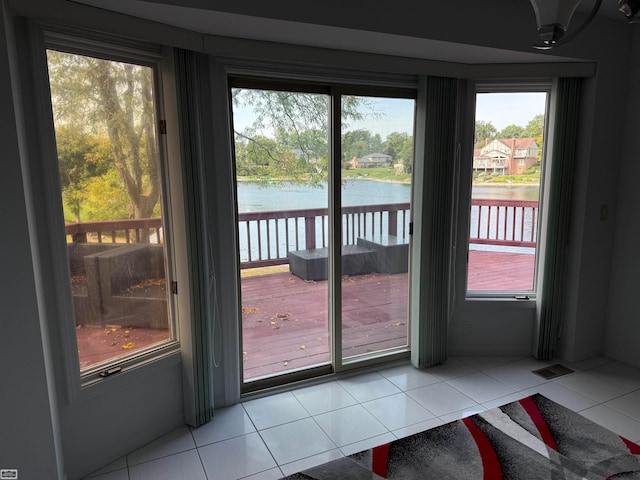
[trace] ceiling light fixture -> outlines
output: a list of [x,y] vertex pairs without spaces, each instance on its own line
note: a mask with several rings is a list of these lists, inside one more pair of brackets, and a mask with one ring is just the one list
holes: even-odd
[[618,0],[618,10],[622,12],[626,17],[629,23],[634,23],[640,21],[640,0]]
[[[596,0],[589,14],[582,23],[569,34],[565,35],[570,21],[573,14],[581,0],[530,0],[536,15],[538,33],[543,43],[534,45],[534,48],[546,50],[566,43],[572,39],[588,25],[593,19],[599,10],[602,0]],[[632,4],[636,5],[640,4],[640,0],[620,0],[619,3]],[[637,14],[638,8],[635,9]]]

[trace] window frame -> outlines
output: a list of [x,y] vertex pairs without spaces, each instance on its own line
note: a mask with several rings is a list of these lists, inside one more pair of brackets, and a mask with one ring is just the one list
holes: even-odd
[[[331,104],[331,108],[335,108],[336,100],[346,96],[365,96],[385,98],[401,98],[412,99],[417,105],[418,87],[416,76],[385,76],[364,78],[359,74],[344,72],[333,74],[314,70],[304,69],[270,63],[259,68],[252,68],[250,63],[241,62],[227,67],[225,74],[230,119],[232,118],[231,103],[231,92],[233,88],[244,88],[314,93],[327,95]],[[235,342],[239,353],[238,358],[240,386],[241,395],[246,395],[269,388],[309,379],[318,375],[339,374],[353,370],[385,364],[409,358],[411,353],[411,322],[410,301],[408,302],[407,324],[408,330],[407,345],[385,352],[378,352],[369,356],[342,359],[341,332],[333,331],[335,315],[342,319],[341,296],[330,301],[330,331],[336,344],[330,343],[330,354],[335,351],[335,357],[331,354],[330,365],[317,367],[245,382],[243,378],[242,358],[240,344],[242,340],[241,321],[241,313],[237,312],[238,338]],[[330,161],[334,164],[328,177],[330,218],[340,217],[340,168],[335,166],[341,161],[331,157],[334,149],[330,147]],[[341,138],[340,115],[331,120],[329,128],[337,131],[329,132],[330,141],[337,142],[336,138]],[[231,154],[231,171],[235,173],[235,151],[232,134],[226,138],[230,143],[229,147]],[[330,235],[330,244],[338,245],[342,242],[340,229],[334,228]],[[329,274],[335,286],[340,283],[338,275],[330,267]],[[237,248],[234,254],[236,266],[239,272],[240,258]],[[234,187],[234,219],[237,215],[237,200]],[[413,197],[411,203],[411,216],[415,215]],[[237,220],[233,228],[237,237]],[[335,295],[335,290],[331,290],[329,295]],[[240,279],[238,279],[238,292],[240,289]],[[240,301],[235,308],[240,309]]]
[[[38,39],[34,43],[34,70],[39,81],[36,87],[41,113],[38,119],[43,146],[43,161],[33,167],[42,171],[43,190],[35,198],[46,203],[47,207],[37,222],[44,222],[38,237],[41,248],[51,252],[49,277],[54,287],[55,296],[54,305],[56,321],[51,326],[54,353],[62,370],[66,385],[67,402],[74,403],[119,387],[124,383],[181,361],[180,349],[179,320],[189,313],[183,303],[188,296],[188,281],[175,259],[184,254],[181,246],[176,247],[174,239],[185,234],[178,221],[183,204],[177,188],[181,181],[178,157],[167,134],[158,133],[156,140],[158,147],[165,262],[167,285],[172,280],[179,281],[182,298],[168,292],[168,316],[171,339],[159,345],[148,347],[119,358],[108,361],[82,371],[79,364],[74,310],[70,287],[70,275],[61,199],[61,192],[46,53],[48,49],[130,63],[152,68],[153,74],[156,121],[178,118],[174,107],[168,104],[165,97],[171,96],[172,83],[171,78],[172,58],[168,50],[156,45],[125,40],[115,37],[48,26],[38,30]],[[100,376],[106,369],[119,369],[117,374]]]
[[[552,156],[550,152],[552,145],[546,144],[543,154],[538,200],[538,211],[536,235],[536,247],[532,290],[525,291],[517,290],[498,290],[494,291],[468,290],[467,286],[468,276],[468,259],[464,260],[464,272],[460,270],[464,280],[459,288],[463,288],[462,297],[466,302],[483,301],[509,301],[518,302],[526,307],[535,308],[535,299],[539,296],[541,272],[543,262],[545,235],[546,229],[543,224],[546,220],[545,206],[546,190],[552,185],[549,176],[551,170],[549,164]],[[537,80],[514,80],[510,79],[500,80],[489,79],[477,80],[470,85],[467,102],[468,108],[470,134],[469,141],[473,144],[476,116],[476,95],[486,93],[519,93],[542,92],[546,93],[545,106],[545,122],[543,131],[544,138],[548,140],[552,111],[551,104],[553,85],[552,79],[545,78]],[[460,197],[465,202],[466,212],[463,216],[463,221],[464,228],[458,234],[457,243],[465,246],[466,258],[468,258],[469,246],[469,234],[471,218],[472,190],[472,168],[464,168],[460,173]],[[473,145],[469,149],[471,153],[469,162],[473,161]],[[459,264],[453,268],[461,268]]]

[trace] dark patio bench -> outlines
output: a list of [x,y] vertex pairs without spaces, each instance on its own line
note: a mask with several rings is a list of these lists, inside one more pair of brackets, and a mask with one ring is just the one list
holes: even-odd
[[376,253],[375,271],[382,273],[394,274],[399,273],[403,273],[408,271],[408,243],[404,242],[396,236],[390,235],[377,235],[373,237],[357,238],[357,245],[374,250]]
[[[288,257],[291,273],[307,281],[312,280],[325,280],[328,276],[327,272],[328,266],[328,248],[318,248],[314,249],[308,249],[288,252]],[[342,245],[342,275],[356,275],[374,272],[376,263],[376,253],[373,249],[358,245]]]

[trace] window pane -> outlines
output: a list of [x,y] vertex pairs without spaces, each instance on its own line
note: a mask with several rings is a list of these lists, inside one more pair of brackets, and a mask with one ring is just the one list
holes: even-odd
[[172,339],[166,276],[166,257],[161,209],[161,192],[154,98],[153,68],[51,50],[47,50],[48,63],[58,156],[58,164],[67,237],[67,245],[80,367],[81,371],[134,354]]
[[467,287],[468,291],[517,291],[530,292],[534,290],[538,226],[542,152],[544,145],[544,132],[546,92],[522,92],[518,93],[482,93],[476,95],[476,121],[469,245]]
[[327,96],[318,94],[234,88],[232,92],[235,148],[239,246],[241,277],[243,378],[245,382],[330,362],[328,291],[328,192],[327,173],[329,153],[328,142],[329,105]]
[[411,173],[413,162],[413,134],[414,100],[348,96],[342,97],[342,168],[341,172],[342,240],[342,355],[346,360],[408,346],[408,268]]

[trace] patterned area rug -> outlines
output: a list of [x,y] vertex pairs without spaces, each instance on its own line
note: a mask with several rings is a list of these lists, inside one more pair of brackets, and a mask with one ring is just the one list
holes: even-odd
[[436,479],[477,480],[520,479],[524,480],[547,479],[553,480],[570,479],[592,480],[601,479],[640,479],[640,446],[623,438],[541,395],[537,394],[518,401],[386,444],[286,477],[286,479],[348,480],[373,479]]

